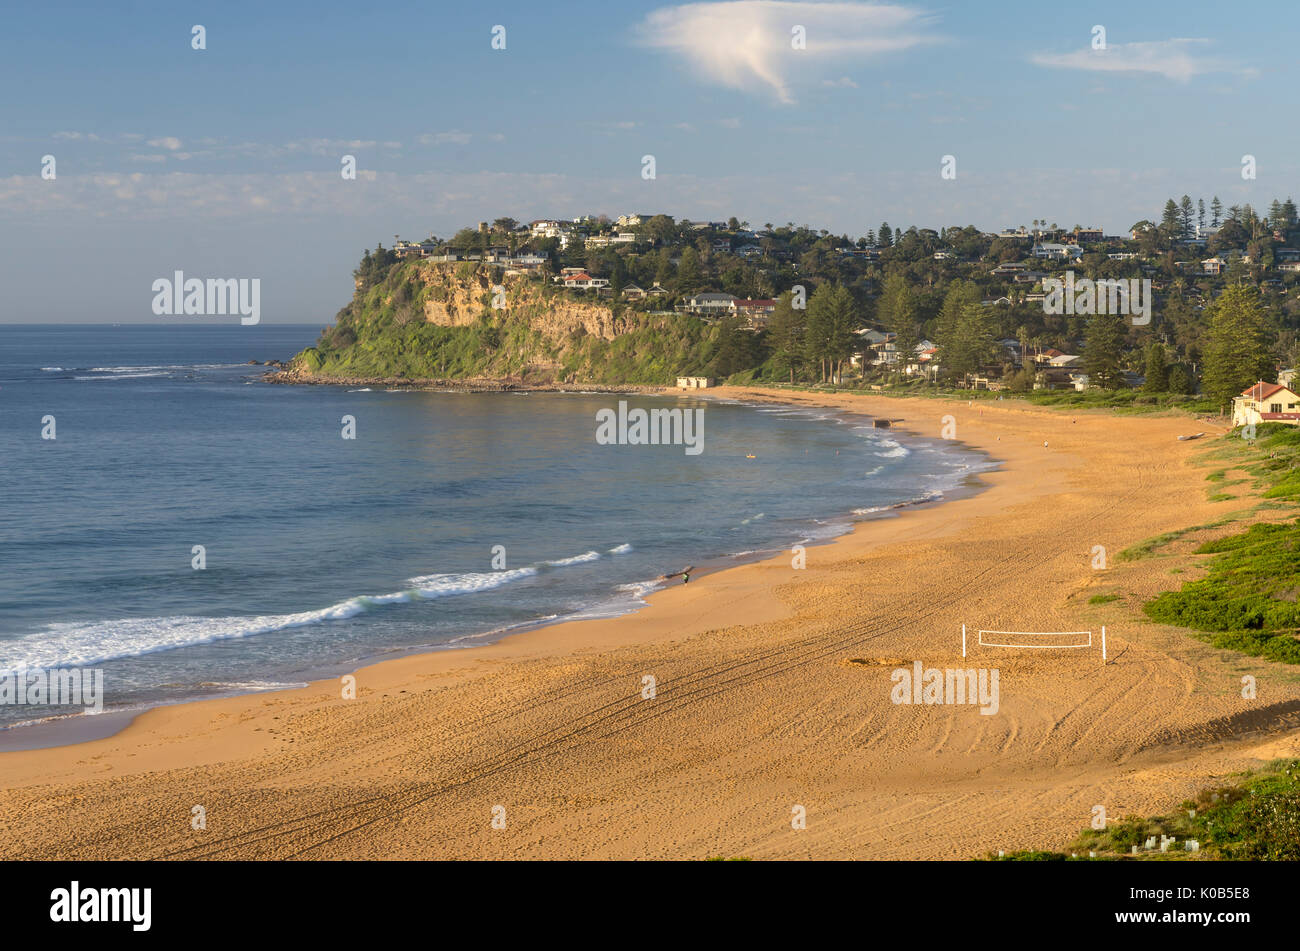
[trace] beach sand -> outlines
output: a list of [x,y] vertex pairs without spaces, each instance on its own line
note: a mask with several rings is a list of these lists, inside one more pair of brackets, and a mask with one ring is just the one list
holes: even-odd
[[[945,414],[955,417],[957,439],[1005,461],[982,493],[866,522],[832,544],[807,549],[805,569],[793,568],[791,554],[698,577],[650,596],[650,607],[621,618],[557,624],[473,649],[405,656],[358,670],[356,699],[343,699],[337,678],[300,689],[169,706],[145,712],[114,737],[57,748],[0,754],[0,856],[7,858],[709,858],[967,859],[1000,849],[1059,848],[1089,824],[1096,804],[1114,818],[1169,811],[1202,786],[1267,758],[1300,753],[1300,676],[1284,667],[1214,649],[1180,630],[1151,623],[1139,612],[1142,601],[1197,575],[1192,548],[1214,532],[1172,544],[1155,557],[1121,562],[1120,550],[1160,533],[1219,520],[1252,500],[1208,501],[1203,441],[1178,442],[1178,434],[1224,428],[1173,416],[1117,417],[1107,411],[1072,414],[1011,401],[949,401],[724,389],[717,396],[836,407],[903,420],[899,427],[938,437]],[[926,668],[997,668],[1000,709],[988,717],[977,706],[893,704],[891,671],[920,660]],[[1107,626],[1107,664],[1098,649],[1029,651],[976,646],[975,630],[1094,631]],[[1258,678],[1258,698],[1241,698],[1242,675]],[[1098,544],[1107,552],[1107,570],[1090,567]],[[206,829],[191,828],[194,806],[205,809]],[[791,828],[797,806],[806,813],[806,829]],[[1093,605],[1092,595],[1114,592],[1120,600]],[[961,625],[971,631],[967,658],[961,654]],[[656,679],[653,699],[642,696],[646,676]]]

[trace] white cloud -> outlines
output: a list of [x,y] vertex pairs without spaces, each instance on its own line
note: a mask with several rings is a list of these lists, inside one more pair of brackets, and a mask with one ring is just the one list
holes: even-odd
[[859,88],[857,83],[847,76],[843,76],[837,80],[823,80],[822,85],[826,87],[839,88]]
[[148,140],[147,144],[152,147],[157,148],[162,148],[171,151],[178,151],[182,146],[182,141],[175,137],[163,137]]
[[1255,75],[1256,70],[1243,68],[1206,54],[1210,40],[1199,38],[1174,38],[1167,40],[1108,45],[1104,50],[1085,49],[1063,54],[1040,53],[1031,57],[1031,61],[1040,66],[1102,72],[1160,75],[1173,81],[1186,82],[1198,75],[1209,73],[1234,72],[1244,75]]
[[[794,103],[791,85],[797,72],[827,70],[834,64],[907,49],[944,39],[927,31],[934,19],[916,10],[891,3],[836,2],[779,0],[732,0],[728,2],[695,3],[653,10],[638,27],[639,39],[647,47],[665,49],[684,57],[704,78],[727,87],[748,91],[771,91],[781,103]],[[792,48],[792,29],[803,26],[806,38],[806,49]]]
[[439,145],[449,143],[459,145],[466,145],[472,140],[472,133],[456,130],[451,130],[443,132],[421,134],[417,140],[422,145]]

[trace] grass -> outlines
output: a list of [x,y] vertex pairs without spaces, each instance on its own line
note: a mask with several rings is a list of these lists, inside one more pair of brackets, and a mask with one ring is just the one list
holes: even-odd
[[1161,548],[1190,534],[1196,532],[1220,527],[1231,522],[1231,517],[1219,521],[1168,532],[1149,538],[1129,548],[1123,550],[1118,554],[1119,561],[1133,561],[1152,556]]
[[1300,664],[1300,642],[1294,634],[1300,627],[1300,604],[1296,603],[1300,587],[1300,520],[1288,523],[1258,523],[1244,533],[1205,543],[1196,552],[1215,555],[1204,578],[1184,584],[1180,591],[1165,592],[1143,606],[1145,613],[1155,621],[1193,629],[1214,646],[1282,662]]
[[1092,596],[1089,600],[1089,604],[1093,605],[1097,605],[1109,603],[1118,600],[1120,595],[1111,593],[1113,594],[1100,594]]
[[[1065,861],[1073,855],[1083,859],[1096,852],[1094,860],[1169,861],[1212,859],[1235,861],[1300,861],[1300,760],[1274,760],[1257,771],[1241,775],[1236,783],[1208,788],[1170,814],[1147,818],[1131,816],[1107,824],[1105,830],[1085,830],[1063,851],[1017,851],[998,856],[994,853],[985,856],[990,860],[1017,861]],[[1167,852],[1145,849],[1147,840],[1165,835],[1176,839]],[[1183,844],[1188,838],[1199,842],[1199,852],[1187,852]]]

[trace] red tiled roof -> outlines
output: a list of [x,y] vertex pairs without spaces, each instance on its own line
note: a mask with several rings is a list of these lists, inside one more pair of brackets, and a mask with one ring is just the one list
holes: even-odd
[[1244,397],[1259,401],[1267,399],[1279,391],[1287,390],[1287,387],[1280,384],[1272,383],[1266,383],[1261,381],[1249,388],[1241,394]]

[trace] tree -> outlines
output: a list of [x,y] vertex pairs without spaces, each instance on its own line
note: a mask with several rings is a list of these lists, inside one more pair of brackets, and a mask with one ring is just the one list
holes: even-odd
[[1222,406],[1258,381],[1271,382],[1274,372],[1272,341],[1265,313],[1256,288],[1248,285],[1236,285],[1228,287],[1210,309],[1210,321],[1205,348],[1203,389],[1206,395]]
[[768,326],[768,338],[773,368],[783,374],[788,374],[789,380],[793,384],[796,371],[802,369],[804,352],[805,310],[793,308],[793,292],[787,291],[779,297]]
[[1198,199],[1197,215],[1198,217],[1198,226],[1201,231],[1203,231],[1206,225],[1206,206],[1203,198]]
[[822,284],[808,301],[805,336],[805,353],[810,361],[820,365],[822,382],[837,376],[844,360],[848,358],[852,351],[854,302],[851,293],[840,285]]
[[678,265],[676,277],[676,290],[679,295],[686,295],[694,292],[700,284],[699,256],[695,249],[688,246],[682,250]]
[[713,373],[722,379],[751,368],[756,362],[756,342],[754,334],[744,328],[743,318],[736,316],[727,316],[719,323],[718,348],[712,362]]
[[1183,237],[1182,228],[1182,220],[1178,205],[1173,199],[1169,199],[1164,208],[1160,228],[1166,243],[1166,247],[1172,247],[1177,241]]
[[1167,392],[1169,388],[1169,372],[1166,363],[1164,345],[1158,342],[1153,342],[1148,345],[1146,353],[1145,380],[1143,386],[1144,391],[1150,393],[1160,393]]
[[1175,365],[1170,369],[1168,379],[1168,389],[1172,394],[1192,395],[1194,391],[1193,381],[1190,373],[1182,365]]
[[1221,202],[1217,195],[1212,198],[1210,207],[1211,211],[1211,226],[1218,227],[1222,218],[1223,207]]
[[[978,293],[971,284],[968,290],[954,287],[949,293],[939,319],[952,323],[948,342],[940,352],[943,368],[957,378],[976,372],[996,355],[995,318],[991,307],[983,305],[978,299]],[[974,291],[974,300],[969,296]]]
[[1193,233],[1194,206],[1191,197],[1185,194],[1181,199],[1179,204],[1180,220],[1183,238],[1190,237]]
[[879,246],[888,248],[892,245],[892,230],[887,222],[882,222],[877,233]]
[[1124,316],[1117,314],[1096,314],[1090,318],[1087,329],[1084,353],[1084,366],[1089,378],[1089,385],[1111,390],[1119,389],[1124,385],[1121,364],[1126,327]]
[[909,282],[900,274],[894,274],[886,278],[877,314],[879,320],[885,328],[895,334],[894,343],[898,358],[898,370],[903,373],[916,358],[915,348],[920,339],[917,330],[917,304]]

